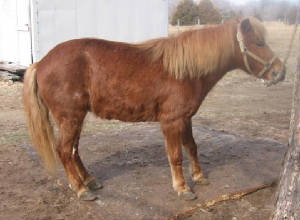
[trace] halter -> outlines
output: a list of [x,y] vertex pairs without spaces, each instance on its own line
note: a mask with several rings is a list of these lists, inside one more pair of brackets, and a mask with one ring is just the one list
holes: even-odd
[[262,59],[250,51],[249,51],[245,45],[243,40],[243,36],[240,29],[240,25],[239,23],[237,34],[237,40],[239,44],[240,49],[242,54],[244,63],[249,73],[254,74],[249,65],[248,60],[248,56],[252,57],[255,60],[259,62],[264,65],[264,68],[259,72],[258,77],[262,78],[271,67],[273,63],[277,57],[275,56],[269,61],[267,62]]

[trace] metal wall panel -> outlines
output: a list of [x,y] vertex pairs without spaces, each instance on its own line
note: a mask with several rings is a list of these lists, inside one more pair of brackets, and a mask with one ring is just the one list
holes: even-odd
[[9,61],[9,60],[13,61],[17,60],[17,43],[16,45],[17,40],[16,23],[17,23],[16,6],[16,2],[14,1],[4,0],[0,0],[0,10],[1,8],[0,15],[0,60],[2,60]]
[[74,0],[51,0],[32,0],[33,16],[33,28],[34,32],[33,36],[34,48],[34,60],[39,60],[52,48],[59,43],[71,39],[85,37],[94,37],[117,41],[132,42],[137,42],[149,39],[168,35],[168,1],[166,0]]
[[31,47],[31,43],[30,22],[30,15],[29,0],[16,0],[17,4],[17,29],[18,43],[17,41],[18,49],[18,55],[17,59],[19,64],[27,65],[31,64],[32,60],[32,58],[31,53],[32,55]]
[[0,0],[0,60],[7,61],[15,62],[23,65],[27,65],[31,63],[31,42],[29,24],[29,0]]

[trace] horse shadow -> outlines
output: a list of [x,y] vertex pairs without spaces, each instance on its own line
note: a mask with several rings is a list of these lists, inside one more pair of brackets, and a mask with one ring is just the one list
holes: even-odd
[[[282,144],[272,140],[266,139],[247,139],[236,135],[200,127],[194,127],[194,135],[198,148],[198,156],[201,167],[206,177],[209,177],[210,173],[230,165],[238,167],[239,171],[244,173],[244,175],[252,174],[254,178],[260,178],[260,175],[269,175],[269,170],[273,170],[274,165],[271,161],[278,161],[276,167],[280,163],[284,149]],[[89,164],[89,168],[98,180],[106,181],[128,173],[136,171],[143,172],[143,169],[160,169],[167,170],[169,178],[171,178],[169,165],[164,145],[164,140],[160,134],[160,130],[156,131],[158,137],[153,138],[153,143],[148,141],[147,145],[134,141],[134,137],[130,139],[134,146],[125,150],[120,149],[100,159],[97,159]],[[188,174],[189,161],[183,149],[183,168],[187,181],[191,184],[191,179]],[[265,169],[259,169],[259,166],[263,166]]]

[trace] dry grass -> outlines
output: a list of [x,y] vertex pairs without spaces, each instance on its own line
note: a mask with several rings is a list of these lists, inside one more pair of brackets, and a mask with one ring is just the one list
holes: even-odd
[[[288,51],[289,46],[292,35],[294,30],[294,26],[292,25],[286,25],[282,23],[276,22],[266,22],[265,25],[267,29],[268,33],[267,41],[272,49],[274,50],[278,57],[282,58],[281,59],[285,58]],[[294,74],[296,70],[297,61],[297,57],[299,57],[300,42],[299,41],[299,26],[298,28],[291,52],[290,57],[287,62],[287,80],[294,80]]]

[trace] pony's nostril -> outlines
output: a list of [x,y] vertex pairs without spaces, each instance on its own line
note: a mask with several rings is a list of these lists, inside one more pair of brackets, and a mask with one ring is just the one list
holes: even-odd
[[279,72],[274,71],[272,72],[272,76],[273,78],[277,77],[278,73]]

